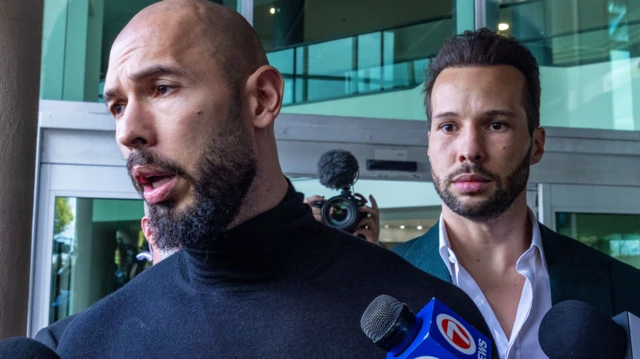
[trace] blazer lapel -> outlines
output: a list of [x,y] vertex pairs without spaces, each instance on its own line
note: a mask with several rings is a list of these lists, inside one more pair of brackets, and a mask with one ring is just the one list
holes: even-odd
[[413,245],[408,250],[405,256],[405,259],[420,269],[432,275],[450,283],[452,279],[449,270],[443,262],[439,252],[439,222],[437,222],[427,233],[413,240]]
[[611,298],[608,266],[599,265],[597,261],[590,260],[587,253],[581,250],[581,246],[570,242],[575,240],[557,234],[540,223],[540,228],[545,258],[549,273],[552,301],[552,305],[567,300],[578,300],[592,305],[608,316],[612,316]]

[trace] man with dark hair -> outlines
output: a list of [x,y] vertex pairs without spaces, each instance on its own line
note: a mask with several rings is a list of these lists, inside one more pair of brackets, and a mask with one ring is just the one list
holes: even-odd
[[538,65],[529,50],[512,38],[499,35],[486,29],[464,33],[446,41],[429,68],[425,88],[425,102],[430,127],[428,152],[434,185],[443,202],[440,222],[424,235],[394,248],[396,252],[424,271],[454,284],[464,290],[478,306],[491,329],[501,358],[544,358],[537,338],[540,321],[551,306],[562,301],[572,299],[589,303],[609,316],[628,310],[640,315],[640,271],[576,241],[553,232],[538,222],[526,203],[526,187],[530,166],[539,162],[544,154],[545,130],[539,126],[540,86]]
[[477,307],[461,289],[418,270],[392,252],[319,224],[281,170],[273,125],[281,109],[284,80],[277,70],[271,67],[252,27],[236,12],[205,0],[166,0],[151,5],[137,14],[120,34],[112,47],[105,83],[105,102],[116,123],[116,140],[127,161],[133,184],[149,206],[149,220],[160,249],[179,247],[183,249],[134,278],[130,283],[78,316],[66,330],[58,349],[62,358],[331,358],[381,358],[386,354],[367,339],[360,328],[360,318],[370,302],[380,294],[389,294],[418,310],[436,296],[484,334],[491,335]]

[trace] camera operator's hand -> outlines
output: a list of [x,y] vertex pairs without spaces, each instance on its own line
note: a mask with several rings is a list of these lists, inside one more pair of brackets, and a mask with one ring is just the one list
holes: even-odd
[[[375,244],[379,244],[379,237],[380,233],[379,222],[379,209],[376,200],[371,194],[369,197],[371,204],[371,208],[365,205],[359,208],[360,212],[370,215],[360,221],[357,227],[358,229],[352,234],[355,236],[361,235],[365,237],[368,242]],[[367,203],[366,199],[360,194],[355,194],[355,196],[360,198],[365,204]]]
[[322,209],[311,205],[313,202],[317,202],[324,201],[325,197],[317,195],[312,195],[314,196],[309,197],[304,200],[304,204],[305,203],[311,206],[313,214],[314,217],[317,221],[322,222]]

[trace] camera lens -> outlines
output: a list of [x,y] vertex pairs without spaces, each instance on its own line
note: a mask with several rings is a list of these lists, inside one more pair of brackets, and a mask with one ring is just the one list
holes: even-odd
[[357,218],[358,210],[354,203],[345,198],[339,197],[335,197],[326,202],[323,208],[323,218],[326,222],[326,224],[332,227],[343,230],[347,230],[356,224],[355,222]]

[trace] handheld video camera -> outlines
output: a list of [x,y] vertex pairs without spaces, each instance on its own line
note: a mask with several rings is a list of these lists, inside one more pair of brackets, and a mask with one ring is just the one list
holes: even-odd
[[359,211],[359,208],[366,204],[363,200],[354,196],[350,190],[358,178],[359,168],[357,160],[350,152],[338,149],[325,152],[320,158],[318,164],[318,174],[322,185],[328,188],[340,190],[340,194],[324,201],[318,201],[311,203],[311,207],[321,208],[322,222],[326,225],[350,233],[356,230],[358,223],[368,215]]

